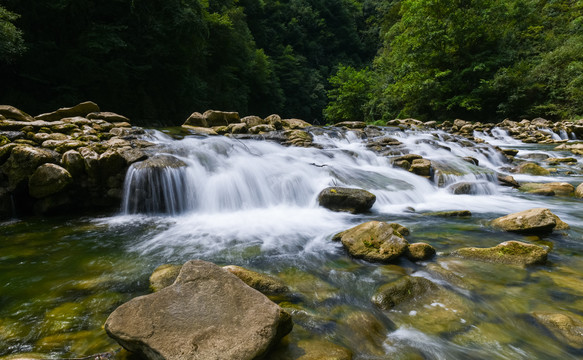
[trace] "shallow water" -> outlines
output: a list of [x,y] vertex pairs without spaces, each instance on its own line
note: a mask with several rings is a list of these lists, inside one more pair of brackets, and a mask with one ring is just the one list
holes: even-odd
[[[180,199],[158,214],[155,200],[144,215],[125,203],[119,213],[101,217],[14,220],[0,225],[0,246],[0,355],[39,358],[80,357],[119,348],[102,330],[103,322],[114,308],[133,297],[148,293],[148,277],[158,265],[203,258],[221,265],[234,264],[282,278],[296,293],[291,299],[275,299],[293,315],[295,325],[290,341],[323,340],[352,350],[354,359],[574,359],[583,357],[582,350],[554,337],[533,319],[532,312],[562,312],[583,320],[583,218],[580,199],[564,197],[540,197],[497,185],[495,172],[507,174],[511,166],[488,144],[476,145],[440,132],[407,132],[385,129],[375,135],[397,139],[404,145],[392,148],[393,153],[415,153],[442,165],[432,181],[391,166],[390,158],[369,150],[361,132],[314,129],[314,141],[323,149],[286,147],[266,141],[190,136],[177,140],[153,130],[148,139],[161,144],[161,153],[173,154],[188,165],[178,177],[170,172],[165,188],[158,186],[148,191],[165,191]],[[389,265],[374,264],[349,258],[340,244],[331,241],[333,234],[369,220],[396,222],[410,228],[409,242],[427,242],[437,248],[438,256],[428,262],[414,263],[405,260]],[[527,269],[465,260],[447,255],[453,250],[468,246],[491,247],[508,240],[518,240],[551,247],[548,264]],[[488,221],[500,216],[535,207],[547,207],[571,226],[571,230],[542,237],[501,233],[486,226]],[[375,308],[370,299],[381,285],[406,275],[427,277],[444,289],[433,297],[385,312]],[[317,206],[317,193],[331,185],[366,188],[378,197],[370,213],[358,215],[332,212]],[[499,147],[520,149],[517,159],[540,153],[562,158],[566,153],[553,152],[554,147],[517,143],[498,133],[483,138]],[[565,181],[577,185],[582,182],[580,158],[578,163],[559,166],[554,176],[513,175],[520,181]],[[427,216],[423,213],[444,210],[471,210],[472,218],[446,218]],[[126,198],[140,197],[133,182],[141,176],[138,170],[130,169],[126,182]],[[457,182],[473,183],[471,195],[453,195],[449,188]],[[480,161],[477,167],[461,158],[470,156]],[[273,358],[285,358],[285,349],[278,349]]]

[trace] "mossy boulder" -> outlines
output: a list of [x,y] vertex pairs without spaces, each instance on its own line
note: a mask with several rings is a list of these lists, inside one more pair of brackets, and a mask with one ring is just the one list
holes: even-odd
[[223,267],[223,268],[236,276],[249,286],[259,291],[265,295],[270,296],[286,294],[291,290],[279,279],[234,265],[229,265]]
[[549,209],[541,208],[534,208],[531,209],[511,214],[495,219],[491,223],[492,226],[510,232],[540,234],[542,234],[550,232],[555,229],[560,230],[568,229],[570,227],[565,223],[556,215],[552,213]]
[[333,241],[341,241],[351,256],[368,261],[375,262],[387,263],[395,261],[401,256],[405,254],[409,244],[402,235],[395,230],[393,226],[384,222],[374,221],[370,221],[334,235]]
[[318,201],[319,205],[328,209],[335,211],[345,211],[353,213],[361,213],[369,210],[373,205],[376,200],[376,196],[373,194],[363,189],[359,189],[338,187],[328,187],[320,192],[318,196]]
[[420,261],[427,260],[435,256],[436,252],[435,248],[427,243],[420,242],[418,243],[414,243],[409,245],[405,254],[408,259],[412,261]]
[[519,190],[530,193],[551,193],[555,195],[569,196],[573,194],[575,190],[574,186],[568,183],[564,182],[552,182],[550,183],[525,183],[520,186]]
[[38,167],[31,176],[28,184],[29,188],[29,194],[35,198],[43,198],[60,192],[68,187],[73,181],[71,174],[65,169],[58,165],[47,163]]
[[525,266],[532,265],[545,264],[549,250],[536,245],[515,241],[506,241],[494,247],[488,248],[476,248],[474,247],[458,249],[451,254],[456,255],[468,259],[505,264]]
[[471,217],[472,215],[471,211],[467,210],[453,210],[451,211],[444,211],[434,212],[424,213],[423,215],[427,216],[442,217]]
[[535,312],[532,314],[535,319],[555,336],[559,340],[574,348],[581,349],[583,348],[583,321],[576,319],[572,316],[561,313]]
[[394,281],[381,286],[375,293],[372,298],[372,302],[378,307],[383,310],[389,310],[403,303],[411,300],[417,297],[424,296],[428,293],[438,290],[438,286],[429,280],[421,277],[409,276],[404,276]]
[[164,264],[159,266],[154,270],[149,279],[150,289],[155,292],[173,284],[177,277],[180,272],[182,265],[172,264]]
[[546,169],[535,163],[526,163],[519,165],[514,171],[520,174],[525,174],[541,176],[546,176],[550,175],[550,171]]

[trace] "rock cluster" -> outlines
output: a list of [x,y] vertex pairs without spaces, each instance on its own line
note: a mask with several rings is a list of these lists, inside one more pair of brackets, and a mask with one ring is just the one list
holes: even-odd
[[70,211],[81,208],[90,209],[119,206],[125,173],[129,165],[148,157],[146,149],[154,144],[138,139],[144,130],[130,126],[128,119],[123,116],[109,112],[101,112],[98,106],[90,101],[73,106],[33,117],[11,106],[0,106],[0,217],[11,217],[14,211],[20,214],[33,212],[41,214],[54,213],[63,210]]
[[312,138],[310,134],[302,130],[313,125],[299,119],[282,119],[278,114],[273,114],[265,118],[261,118],[257,116],[248,116],[241,118],[237,112],[228,112],[212,110],[208,110],[202,114],[198,112],[194,112],[184,123],[182,127],[191,131],[197,134],[206,135],[225,135],[242,137],[257,135],[268,135],[270,139],[278,141],[285,145],[308,147],[312,146]]

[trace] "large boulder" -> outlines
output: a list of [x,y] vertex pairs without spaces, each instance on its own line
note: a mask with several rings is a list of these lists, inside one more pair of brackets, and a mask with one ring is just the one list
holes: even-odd
[[110,315],[105,324],[106,333],[129,351],[138,353],[148,359],[187,360],[225,359],[242,360],[260,358],[285,335],[290,332],[293,326],[290,315],[262,294],[243,283],[240,279],[217,265],[199,260],[193,260],[184,264],[175,282],[155,293],[135,298],[119,307]]
[[319,205],[334,211],[345,211],[353,213],[361,213],[369,210],[373,205],[376,200],[376,196],[366,190],[360,189],[337,187],[328,187],[320,192],[318,199]]
[[53,112],[49,113],[42,114],[35,117],[36,120],[41,120],[49,122],[52,122],[60,120],[64,118],[80,116],[83,117],[87,116],[90,113],[96,112],[100,112],[100,109],[98,105],[90,101],[87,101],[74,106],[69,108],[61,108]]
[[543,208],[535,208],[507,215],[493,220],[490,224],[493,226],[509,232],[526,233],[534,233],[534,234],[551,232],[554,229],[560,230],[568,228],[568,225],[563,222],[554,214],[549,209]]
[[208,127],[208,124],[205,117],[201,114],[198,112],[193,112],[189,117],[184,123],[183,125],[187,125],[195,127]]
[[4,116],[6,119],[10,119],[18,121],[26,122],[30,122],[34,121],[34,118],[30,115],[12,106],[8,105],[0,105],[0,115]]
[[65,169],[60,166],[50,163],[46,163],[37,168],[30,178],[28,185],[29,187],[29,193],[32,197],[39,198],[43,198],[57,193],[68,187],[73,181],[71,174]]
[[227,126],[232,123],[240,123],[240,118],[238,112],[228,112],[211,110],[207,110],[203,115],[209,127],[218,126]]
[[384,222],[374,221],[370,221],[334,235],[333,241],[341,241],[344,246],[353,257],[363,259],[369,261],[387,263],[394,261],[406,253],[408,247],[408,243],[400,233],[394,228],[397,226],[392,226]]
[[547,258],[548,250],[539,246],[516,241],[506,241],[494,247],[488,248],[476,248],[472,247],[459,249],[453,252],[453,254],[464,258],[482,261],[506,264],[527,266],[529,265],[544,264]]
[[37,167],[45,163],[57,163],[61,155],[53,151],[29,146],[25,145],[26,146],[16,146],[11,149],[10,156],[1,167],[1,170],[8,176],[9,186],[10,190],[15,188],[22,182],[28,180],[29,176],[33,174]]

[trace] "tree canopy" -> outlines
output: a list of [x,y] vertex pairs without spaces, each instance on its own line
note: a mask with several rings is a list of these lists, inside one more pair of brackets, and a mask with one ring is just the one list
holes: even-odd
[[263,116],[273,113],[317,123],[351,120],[378,120],[399,117],[414,117],[424,120],[463,118],[469,120],[500,120],[504,118],[541,117],[555,119],[583,116],[583,0],[168,0],[4,0],[0,10],[0,74],[4,85],[0,91],[0,102],[13,105],[38,113],[92,99],[108,110],[126,114],[139,124],[178,124],[192,112],[213,108]]

